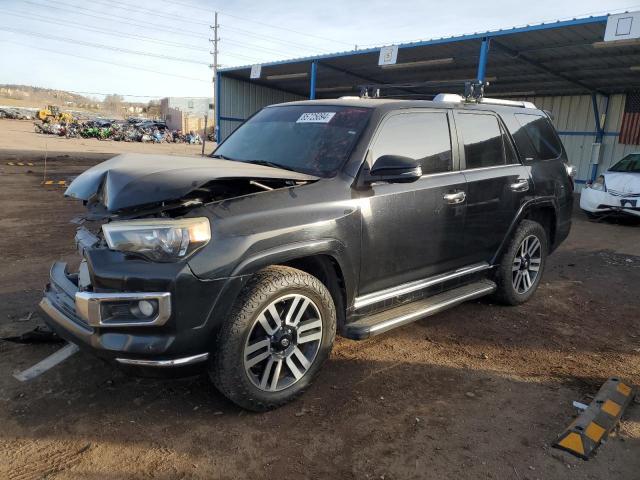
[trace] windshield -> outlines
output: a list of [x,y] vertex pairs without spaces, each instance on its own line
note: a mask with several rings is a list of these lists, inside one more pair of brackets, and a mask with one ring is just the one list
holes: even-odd
[[609,171],[616,172],[623,172],[640,173],[640,154],[629,154],[609,169]]
[[356,107],[308,105],[266,107],[242,125],[225,140],[213,154],[230,160],[270,165],[313,175],[325,177],[333,176],[348,158],[368,121],[371,112],[369,108]]

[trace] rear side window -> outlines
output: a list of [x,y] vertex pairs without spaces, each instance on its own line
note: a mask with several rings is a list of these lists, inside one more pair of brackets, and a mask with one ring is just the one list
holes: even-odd
[[384,121],[371,149],[373,161],[384,155],[396,155],[405,156],[417,160],[422,168],[423,174],[446,172],[452,170],[451,140],[447,115],[442,112],[412,112],[392,115]]
[[[466,169],[472,169],[503,165],[507,163],[505,155],[505,136],[496,117],[492,115],[483,114],[461,113],[456,118],[456,123],[458,130],[461,135],[464,147],[466,165]],[[511,163],[513,156],[509,154]],[[510,148],[510,144],[506,146]],[[512,153],[509,149],[508,153]]]
[[525,159],[542,160],[556,159],[562,155],[562,146],[553,127],[547,118],[539,115],[521,114],[514,114],[520,128],[512,135],[521,154]]

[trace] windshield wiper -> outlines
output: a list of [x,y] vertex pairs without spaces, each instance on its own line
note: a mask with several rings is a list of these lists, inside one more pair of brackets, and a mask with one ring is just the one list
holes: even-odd
[[211,154],[210,157],[213,158],[228,160],[232,161],[236,160],[231,158],[220,154]]
[[245,161],[245,163],[267,166],[274,168],[282,169],[292,171],[297,171],[287,166],[283,166],[279,164],[272,162],[264,160],[251,160],[249,161]]

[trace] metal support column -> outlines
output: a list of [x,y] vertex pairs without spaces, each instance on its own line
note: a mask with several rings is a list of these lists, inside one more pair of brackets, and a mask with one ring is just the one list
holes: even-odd
[[218,145],[221,140],[221,127],[220,123],[221,117],[221,79],[222,75],[219,71],[216,73],[215,86],[215,101],[214,105],[215,113],[215,140]]
[[[598,165],[600,155],[600,148],[601,150],[604,134],[604,129],[600,122],[600,116],[598,107],[597,94],[593,91],[591,95],[593,108],[596,134],[594,144],[592,148],[592,160],[590,176],[591,183],[597,178]],[[608,109],[608,95],[606,98]],[[597,151],[593,152],[595,148]]]
[[317,66],[317,61],[313,61],[311,64],[310,86],[310,91],[309,98],[313,101],[316,97],[316,88]]
[[482,84],[485,80],[486,74],[486,67],[488,58],[489,50],[490,44],[489,46],[490,41],[489,37],[483,38],[480,50],[480,54],[477,71],[477,81]]

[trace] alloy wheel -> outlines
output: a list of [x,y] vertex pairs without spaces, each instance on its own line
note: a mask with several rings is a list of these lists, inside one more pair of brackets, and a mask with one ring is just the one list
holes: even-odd
[[258,315],[251,329],[245,344],[243,355],[245,371],[254,386],[264,391],[273,392],[284,390],[300,380],[308,371],[312,365],[320,348],[322,337],[322,320],[318,307],[309,297],[301,294],[289,294],[274,300]]
[[512,282],[514,290],[519,294],[523,294],[529,291],[535,283],[540,271],[542,256],[541,241],[534,235],[529,235],[523,240],[518,249],[513,261],[512,272]]

